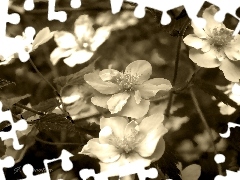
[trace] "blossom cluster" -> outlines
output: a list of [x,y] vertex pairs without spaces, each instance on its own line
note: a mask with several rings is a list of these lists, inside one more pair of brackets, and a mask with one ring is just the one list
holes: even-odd
[[163,136],[168,130],[163,126],[164,114],[154,114],[147,117],[143,117],[148,113],[150,102],[150,98],[154,97],[158,92],[165,93],[171,90],[172,87],[171,82],[163,78],[159,78],[149,79],[152,72],[151,64],[147,61],[143,60],[136,60],[128,65],[123,73],[113,69],[105,69],[99,72],[95,72],[84,75],[84,80],[96,90],[94,97],[91,100],[94,105],[104,108],[109,110],[113,117],[107,118],[101,118],[100,123],[101,130],[99,134],[99,138],[92,139],[85,145],[80,153],[88,155],[99,159],[101,167],[101,172],[108,177],[115,176],[126,176],[136,173],[145,167],[149,166],[151,162],[158,160],[163,155],[165,148],[165,144]]

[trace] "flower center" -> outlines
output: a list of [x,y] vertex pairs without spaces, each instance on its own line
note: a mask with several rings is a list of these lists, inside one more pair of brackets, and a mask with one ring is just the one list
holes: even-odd
[[134,90],[134,85],[136,84],[137,80],[140,77],[138,76],[133,76],[129,74],[125,73],[126,74],[122,74],[115,77],[115,81],[121,88],[121,90],[126,91],[130,91]]
[[113,135],[109,140],[110,140],[115,147],[122,150],[127,154],[129,154],[142,139],[140,135],[139,135],[137,130],[132,128],[130,133],[127,135],[125,135],[124,139],[120,139],[120,138]]
[[212,42],[217,48],[221,48],[221,47],[226,45],[234,38],[231,31],[230,31],[225,28],[214,28],[212,33],[213,35],[212,39],[211,37]]

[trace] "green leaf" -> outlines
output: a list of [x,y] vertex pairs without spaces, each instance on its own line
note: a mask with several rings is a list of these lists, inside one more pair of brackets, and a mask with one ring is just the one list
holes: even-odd
[[223,94],[225,93],[221,91],[216,88],[216,86],[208,83],[199,79],[195,79],[193,82],[194,86],[198,87],[199,88],[205,92],[206,93],[213,96],[218,100],[222,102],[227,105],[229,105],[234,108],[239,109],[239,107],[237,103],[229,98],[226,94]]
[[36,127],[40,130],[52,130],[56,131],[67,130],[71,132],[75,132],[76,130],[74,124],[67,118],[63,114],[59,114],[51,113],[52,114],[48,114],[44,116],[43,116],[36,121]]
[[3,79],[0,78],[0,89],[11,84],[15,84],[16,83]]
[[6,110],[11,109],[11,108],[13,105],[21,100],[31,96],[30,94],[27,94],[22,96],[10,98],[6,99],[8,98],[2,98],[1,100],[3,104],[3,110]]
[[[34,110],[43,112],[48,113],[53,111],[56,107],[60,105],[59,101],[55,98],[50,98],[52,99],[49,99],[45,101],[43,101],[38,104],[34,106],[32,106],[32,110],[33,108]],[[27,119],[32,116],[36,115],[35,113],[28,111],[24,111],[26,112],[22,113],[23,118],[26,119]]]
[[57,87],[61,89],[67,86],[77,85],[81,85],[85,83],[84,79],[84,75],[93,71],[94,69],[95,63],[96,61],[92,62],[94,63],[89,64],[89,65],[78,72],[66,76],[62,76],[54,79],[54,83],[55,83],[59,86]]

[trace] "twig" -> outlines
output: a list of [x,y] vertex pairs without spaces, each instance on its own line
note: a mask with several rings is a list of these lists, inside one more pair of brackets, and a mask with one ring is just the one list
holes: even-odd
[[32,66],[41,78],[52,88],[54,92],[59,98],[62,105],[63,109],[59,106],[59,108],[64,114],[68,112],[66,110],[64,104],[60,95],[54,86],[47,80],[37,68],[33,62],[31,58],[29,58],[29,60]]
[[36,140],[45,144],[54,145],[81,145],[81,143],[66,143],[56,142],[52,142],[46,141],[41,139],[36,136],[35,138]]
[[[208,132],[209,136],[211,140],[212,145],[214,150],[215,156],[217,153],[217,149],[214,142],[214,137],[210,128],[206,120],[200,107],[197,99],[194,92],[192,86],[189,90],[193,101],[195,107],[199,115],[201,120],[205,127]],[[218,172],[221,175],[223,175],[222,170],[222,168],[220,164],[217,164]]]
[[177,92],[182,91],[185,89],[186,89],[192,85],[193,84],[191,84],[194,79],[195,78],[197,73],[200,71],[201,67],[199,68],[194,72],[193,73],[189,79],[189,81],[188,79],[184,86],[180,87],[181,88],[173,89],[174,94],[175,93],[179,93]]
[[[178,72],[178,68],[180,56],[181,45],[182,41],[182,37],[180,35],[178,38],[177,50],[175,62],[174,73],[172,82],[172,86],[174,87],[176,82]],[[168,102],[167,107],[165,111],[165,116],[168,117],[169,117],[170,113],[170,111],[172,103],[173,95],[173,91],[170,92],[170,93]]]
[[40,116],[44,115],[44,113],[40,111],[37,111],[28,107],[23,105],[19,103],[15,103],[14,105],[18,107],[26,110],[31,112],[35,114],[42,115]]

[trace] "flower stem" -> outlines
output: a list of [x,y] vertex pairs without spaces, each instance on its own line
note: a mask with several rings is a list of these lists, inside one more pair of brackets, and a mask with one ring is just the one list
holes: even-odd
[[[177,51],[175,61],[174,73],[172,82],[172,86],[174,87],[176,82],[178,71],[179,62],[180,58],[180,53],[182,40],[182,36],[179,36],[178,39],[177,47]],[[170,111],[172,104],[173,95],[173,91],[170,92],[170,93],[168,102],[167,107],[165,111],[165,116],[168,117],[170,116]]]
[[41,139],[36,136],[35,138],[36,140],[45,144],[52,145],[78,145],[78,146],[82,144],[79,143],[66,143],[56,142],[52,142],[46,141]]
[[33,62],[31,58],[29,58],[29,60],[32,66],[41,78],[52,88],[54,92],[59,98],[63,108],[63,110],[60,106],[59,108],[64,114],[66,113],[68,114],[65,107],[61,97],[60,95],[54,86],[45,78],[37,68]]
[[[217,154],[217,150],[216,146],[214,142],[214,138],[211,130],[208,124],[200,107],[197,99],[194,92],[192,87],[188,90],[190,90],[191,97],[193,101],[195,107],[199,115],[201,120],[207,131],[211,140],[211,141],[214,151],[215,156]],[[222,170],[222,168],[220,164],[217,164],[218,172],[221,175],[223,175]]]

